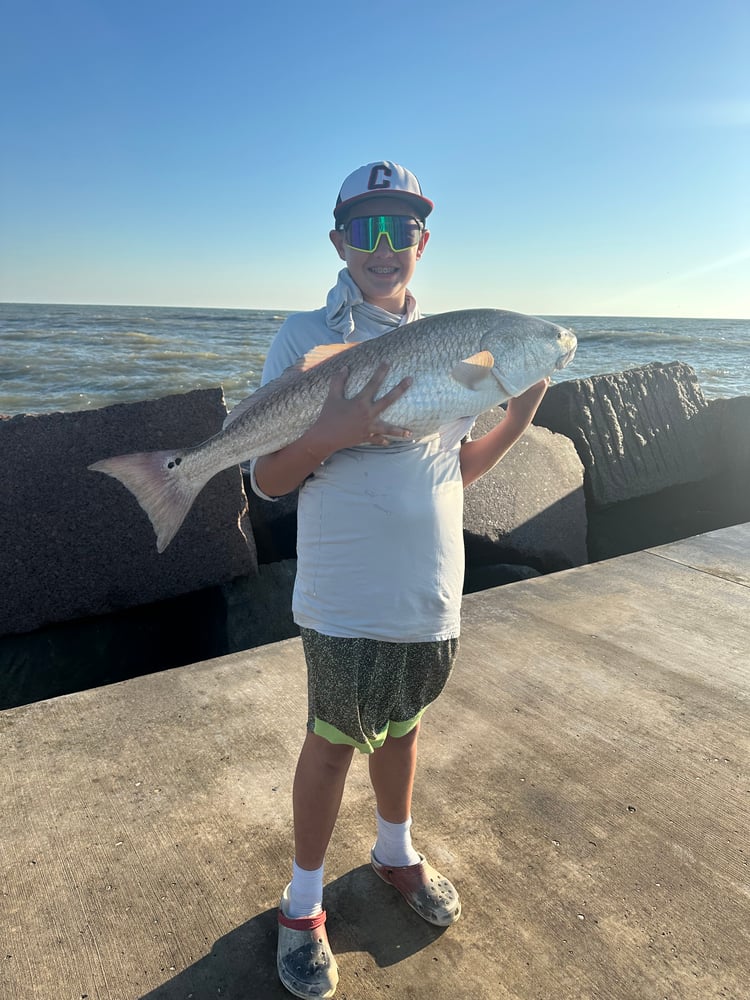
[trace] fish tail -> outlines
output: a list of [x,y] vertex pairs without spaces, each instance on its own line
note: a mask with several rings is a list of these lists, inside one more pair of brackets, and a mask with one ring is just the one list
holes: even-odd
[[159,553],[163,552],[178,531],[206,480],[202,477],[197,480],[182,464],[182,457],[173,451],[153,451],[121,455],[99,461],[89,466],[90,470],[104,473],[120,481],[134,496],[149,518],[157,537],[157,549]]

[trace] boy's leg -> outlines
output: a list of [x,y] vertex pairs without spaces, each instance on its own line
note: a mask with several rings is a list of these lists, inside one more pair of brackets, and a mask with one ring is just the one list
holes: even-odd
[[411,803],[417,757],[418,726],[403,737],[388,737],[382,747],[370,756],[370,774],[378,805],[378,839],[371,853],[372,867],[382,879],[397,888],[405,900],[426,920],[439,926],[448,926],[459,918],[461,911],[460,900],[453,884],[433,868],[412,846],[410,830],[411,822]]
[[282,983],[296,997],[333,998],[338,980],[337,965],[329,944],[325,926],[326,915],[322,907],[324,857],[334,828],[353,751],[353,747],[334,745],[308,731],[301,751],[294,779],[293,796],[295,839],[295,862],[292,882],[284,891],[280,907],[277,955],[277,968]]
[[418,724],[408,734],[397,738],[389,736],[381,747],[372,754],[369,759],[371,781],[375,791],[377,806],[377,838],[373,851],[376,857],[385,864],[401,866],[419,863],[419,856],[411,842],[411,802],[417,759]]
[[381,817],[389,823],[398,824],[408,821],[411,814],[412,795],[417,761],[417,747],[419,728],[418,723],[409,733],[399,738],[388,737],[380,748],[374,751],[369,758],[369,768],[371,781],[375,794],[378,811]]
[[314,870],[322,866],[339,811],[346,779],[353,754],[353,746],[333,744],[313,733],[307,732],[296,770],[293,789],[295,856],[298,865],[305,870]]

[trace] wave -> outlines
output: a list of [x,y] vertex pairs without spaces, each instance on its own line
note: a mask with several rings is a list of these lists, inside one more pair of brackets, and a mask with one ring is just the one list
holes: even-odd
[[690,334],[660,330],[636,331],[611,329],[603,330],[582,330],[571,327],[582,344],[597,345],[608,347],[617,344],[627,347],[635,347],[647,349],[667,346],[674,347],[702,348],[720,352],[750,350],[750,338],[723,337],[710,333],[703,334]]
[[614,343],[619,343],[630,346],[649,347],[657,345],[666,344],[677,346],[682,345],[694,345],[698,342],[696,338],[686,335],[657,332],[634,333],[614,330],[590,332],[584,331],[578,331],[573,328],[580,343],[610,345]]
[[276,323],[283,321],[290,313],[281,314],[270,311],[250,309],[223,309],[219,310],[205,309],[175,310],[165,307],[159,307],[157,320],[162,321],[167,320],[172,321],[193,323],[197,321],[207,321],[218,326],[223,323],[234,324],[239,320],[243,322],[252,321],[258,321]]

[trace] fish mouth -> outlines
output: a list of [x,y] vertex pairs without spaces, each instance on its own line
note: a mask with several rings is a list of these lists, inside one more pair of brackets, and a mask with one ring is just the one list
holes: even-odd
[[560,347],[563,352],[555,364],[555,370],[562,370],[570,364],[575,356],[577,347],[577,337],[569,330],[560,327],[560,332],[558,336],[558,342]]
[[555,365],[555,370],[561,370],[568,366],[573,360],[576,353],[577,345],[575,345],[564,355],[559,358]]

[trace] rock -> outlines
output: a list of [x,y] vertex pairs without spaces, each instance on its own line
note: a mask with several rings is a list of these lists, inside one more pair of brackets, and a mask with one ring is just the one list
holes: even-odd
[[529,566],[506,564],[501,564],[467,567],[463,593],[468,594],[533,578],[541,575],[539,571]]
[[719,469],[732,474],[736,481],[737,499],[744,502],[742,509],[749,514],[744,520],[750,519],[748,508],[750,501],[750,396],[718,399],[709,403],[709,414],[712,419],[716,445],[716,459]]
[[288,559],[281,561],[260,565],[258,575],[238,578],[224,585],[223,590],[227,611],[227,638],[229,651],[234,652],[286,639],[299,634],[299,628],[293,621],[291,607],[293,589],[296,571],[296,559]]
[[[550,572],[587,563],[586,535],[587,522],[583,489],[583,469],[572,443],[565,437],[532,425],[504,458],[490,472],[465,490],[464,530],[468,581],[477,567],[506,563],[530,566],[542,572]],[[479,437],[495,425],[503,410],[495,409],[478,418],[471,436]]]
[[692,367],[676,361],[670,364],[655,363],[618,373],[562,382],[550,388],[537,413],[535,423],[567,436],[573,441],[584,466],[586,497],[594,508],[657,492],[667,487],[702,479],[716,469],[710,423],[705,419],[707,404]]
[[6,487],[0,493],[0,572],[6,584],[0,609],[0,634],[28,631],[49,623],[90,616],[186,594],[256,572],[257,565],[239,468],[227,470],[212,480],[201,493],[178,535],[163,554],[157,554],[153,529],[134,497],[116,480],[86,468],[97,459],[126,452],[196,444],[219,430],[226,412],[221,389],[209,389],[132,404],[120,404],[96,410],[0,418],[0,446]]
[[663,490],[590,511],[588,540],[589,560],[594,562],[661,545],[738,523],[738,519],[727,512],[728,493],[718,476],[699,481],[668,487]]
[[709,405],[708,414],[714,437],[714,462],[718,467],[718,471],[712,478],[714,489],[712,496],[712,505],[716,510],[716,528],[750,521],[750,396],[713,400]]
[[177,597],[108,614],[51,624],[34,631],[0,636],[0,710],[125,680],[137,676],[223,655],[228,652],[226,629],[227,623],[226,605],[221,587],[216,586]]
[[248,513],[256,546],[258,563],[263,564],[296,558],[297,513],[298,489],[273,501],[263,500],[252,490],[249,473],[243,470],[244,487],[248,503]]

